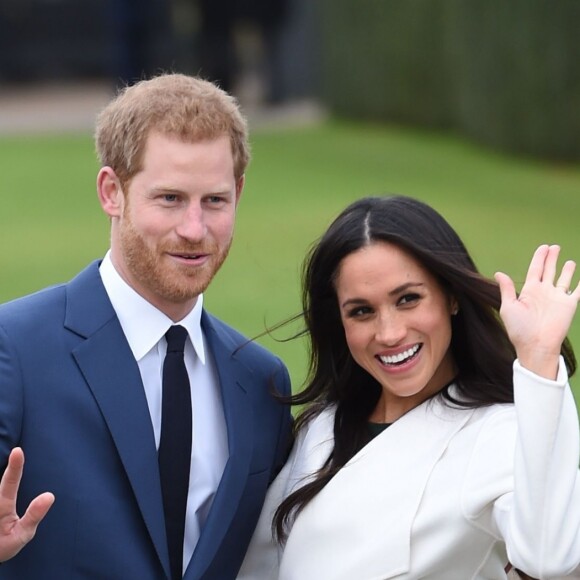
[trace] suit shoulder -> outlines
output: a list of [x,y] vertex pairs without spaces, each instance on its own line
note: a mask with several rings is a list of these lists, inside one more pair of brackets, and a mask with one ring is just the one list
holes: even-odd
[[22,324],[31,319],[37,320],[46,314],[53,313],[56,308],[57,310],[59,305],[64,305],[65,299],[65,290],[66,284],[60,284],[45,288],[25,296],[14,299],[0,305],[0,324],[8,324],[12,321]]
[[[72,280],[47,287],[25,296],[20,297],[0,305],[0,325],[9,325],[13,321],[23,327],[31,325],[35,327],[56,321],[62,322],[65,309],[72,293],[79,295],[90,293],[95,286],[95,282],[100,280],[98,272],[99,261],[95,261],[75,276]],[[90,307],[86,306],[85,310],[90,311]]]

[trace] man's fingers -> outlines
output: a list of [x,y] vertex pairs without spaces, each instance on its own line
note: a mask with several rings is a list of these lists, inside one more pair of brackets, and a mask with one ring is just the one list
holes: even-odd
[[2,517],[9,516],[13,518],[12,531],[20,540],[21,546],[25,544],[35,535],[37,527],[49,511],[55,500],[55,496],[49,492],[42,493],[31,501],[23,517],[19,519],[15,511],[15,505],[24,465],[24,454],[21,448],[12,449],[8,460],[8,464],[0,482],[0,498],[10,513],[0,514]]
[[16,499],[23,471],[24,461],[24,455],[22,449],[17,447],[12,450],[9,457],[8,464],[0,482],[0,496],[11,501],[16,501]]
[[32,500],[20,522],[23,533],[30,534],[30,539],[34,534],[38,525],[46,515],[53,504],[55,500],[55,496],[49,492],[45,492]]

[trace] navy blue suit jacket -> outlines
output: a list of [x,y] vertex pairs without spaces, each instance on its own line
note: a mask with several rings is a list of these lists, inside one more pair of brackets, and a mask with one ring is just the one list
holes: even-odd
[[[138,367],[104,288],[95,262],[70,282],[0,306],[0,465],[5,465],[11,448],[22,446],[26,460],[18,501],[19,514],[38,493],[52,491],[57,500],[38,530],[37,535],[16,557],[0,566],[0,580],[165,580],[170,575],[156,450],[152,426]],[[273,388],[286,395],[290,390],[288,372],[280,360],[204,311],[201,322],[219,377],[228,433],[229,459],[196,550],[183,578],[187,580],[224,580],[235,578],[257,520],[267,486],[287,456],[291,420],[290,412],[270,395]]]

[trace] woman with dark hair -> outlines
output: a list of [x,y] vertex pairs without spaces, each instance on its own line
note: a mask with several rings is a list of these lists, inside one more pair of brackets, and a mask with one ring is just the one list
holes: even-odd
[[557,274],[558,246],[540,246],[534,254],[520,295],[508,275],[497,272],[495,282],[480,275],[459,236],[435,210],[420,201],[401,196],[358,200],[341,213],[311,251],[305,263],[303,282],[304,317],[310,342],[310,365],[306,389],[292,398],[294,404],[307,404],[296,422],[297,439],[288,462],[272,486],[239,578],[295,580],[503,579],[507,563],[536,578],[580,577],[580,439],[577,413],[568,380],[577,365],[566,337],[580,299],[580,285],[570,289],[576,264],[568,260]]

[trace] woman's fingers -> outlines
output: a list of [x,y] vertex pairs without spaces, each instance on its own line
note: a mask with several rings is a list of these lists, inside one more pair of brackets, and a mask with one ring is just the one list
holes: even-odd
[[560,251],[560,246],[556,245],[552,245],[548,247],[545,258],[543,271],[541,281],[553,284],[556,277],[557,263]]
[[526,277],[526,281],[542,281],[544,274],[546,258],[548,254],[550,246],[544,244],[537,248],[533,255],[529,265]]
[[511,278],[506,274],[502,272],[496,272],[494,276],[495,279],[498,284],[500,291],[502,304],[505,304],[509,302],[517,299],[516,291],[515,286]]
[[571,288],[572,280],[575,270],[576,265],[574,261],[569,260],[565,262],[562,268],[562,271],[555,284],[556,288],[560,288],[567,293],[571,293]]

